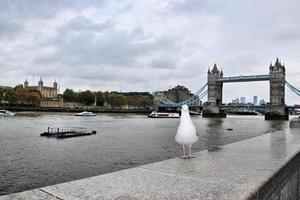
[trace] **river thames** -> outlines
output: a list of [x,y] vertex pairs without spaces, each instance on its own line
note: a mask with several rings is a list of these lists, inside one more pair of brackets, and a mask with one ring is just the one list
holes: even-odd
[[[151,119],[144,115],[128,114],[99,114],[95,117],[76,117],[71,114],[41,113],[19,113],[14,117],[0,118],[0,195],[3,195],[64,182],[102,174],[176,157],[182,155],[182,147],[176,143],[174,139],[180,119]],[[286,128],[288,125],[288,121],[265,121],[263,116],[228,116],[224,119],[211,119],[199,117],[191,117],[197,129],[200,140],[193,147],[193,152],[202,150],[217,151],[222,149],[222,145],[242,140]],[[63,139],[40,137],[40,133],[46,131],[48,127],[86,127],[97,131],[97,135]]]

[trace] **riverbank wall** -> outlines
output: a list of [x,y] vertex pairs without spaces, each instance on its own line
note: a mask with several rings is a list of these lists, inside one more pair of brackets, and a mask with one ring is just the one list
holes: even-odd
[[282,131],[278,131],[223,146],[219,149],[215,151],[203,151],[194,153],[195,158],[189,159],[184,159],[176,158],[145,165],[133,168],[111,173],[41,188],[5,196],[0,197],[0,200],[21,199],[173,199],[232,200],[242,199],[253,200],[283,200],[287,199],[292,200],[300,199],[300,129],[289,129]]
[[10,106],[1,106],[0,108],[3,109],[15,112],[31,111],[34,112],[68,112],[75,113],[79,112],[88,111],[96,113],[135,113],[148,114],[152,111],[151,110],[145,109],[106,109],[94,107],[84,107],[76,108],[52,107],[54,108],[48,107],[28,107]]

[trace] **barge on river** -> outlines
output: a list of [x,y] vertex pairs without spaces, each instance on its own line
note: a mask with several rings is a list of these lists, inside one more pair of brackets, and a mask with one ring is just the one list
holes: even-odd
[[96,130],[88,131],[87,128],[80,127],[64,128],[54,128],[48,127],[48,128],[47,132],[41,133],[40,136],[52,137],[61,138],[65,138],[81,136],[86,136],[94,134],[96,134]]

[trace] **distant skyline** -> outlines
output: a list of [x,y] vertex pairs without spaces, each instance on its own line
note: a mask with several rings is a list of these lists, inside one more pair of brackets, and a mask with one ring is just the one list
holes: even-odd
[[[195,93],[207,80],[207,69],[216,63],[223,71],[225,76],[230,76],[258,74],[268,74],[268,69],[270,62],[274,63],[277,56],[285,65],[287,70],[287,80],[300,89],[300,28],[299,24],[300,18],[300,2],[296,0],[281,1],[277,0],[247,0],[243,1],[235,0],[190,0],[84,0],[1,0],[0,5],[0,68],[1,78],[0,85],[6,85],[13,86],[24,82],[25,78],[32,84],[32,75],[35,74],[35,84],[41,76],[46,85],[52,85],[54,79],[61,80],[61,92],[67,88],[82,90],[148,91],[165,90],[170,86],[183,85]],[[230,102],[235,97],[245,96],[247,99],[256,95],[261,99],[269,100],[269,82],[253,82],[247,83],[224,84],[223,102]],[[300,103],[300,98],[286,89],[286,103],[291,104]]]

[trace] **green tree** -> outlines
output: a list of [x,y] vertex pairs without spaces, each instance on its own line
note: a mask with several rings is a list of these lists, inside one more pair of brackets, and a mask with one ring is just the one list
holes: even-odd
[[110,94],[110,92],[106,91],[102,94],[104,94],[104,97],[107,102],[108,97]]
[[6,90],[4,89],[0,89],[0,102],[3,100],[5,100]]
[[63,98],[65,101],[72,102],[76,102],[77,100],[77,94],[72,90],[74,89],[71,89],[67,88],[63,93]]
[[103,106],[105,101],[105,97],[103,92],[99,91],[97,92],[96,92],[95,96],[96,94],[97,103],[96,101],[97,106]]
[[127,103],[127,97],[123,95],[119,94],[117,96],[117,103],[118,105],[116,106],[122,107],[120,106],[125,106]]
[[108,95],[107,100],[107,104],[108,102],[111,106],[113,110],[115,108],[117,107],[121,107],[127,104],[127,98],[123,95],[115,93],[112,93]]
[[95,96],[91,91],[87,90],[88,91],[80,92],[78,95],[78,99],[80,103],[85,103],[83,104],[89,105],[93,104],[95,100]]
[[10,103],[17,103],[18,99],[16,93],[13,89],[8,89],[5,94],[4,100],[9,102]]

